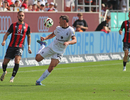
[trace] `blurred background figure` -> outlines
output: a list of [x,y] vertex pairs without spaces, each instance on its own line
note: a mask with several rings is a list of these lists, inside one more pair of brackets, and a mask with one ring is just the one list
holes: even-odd
[[[75,0],[65,0],[65,11],[73,11],[75,7]],[[71,8],[72,8],[72,9],[71,10]]]
[[[87,5],[91,4],[92,6],[92,0],[84,0],[85,4],[86,5]],[[89,7],[85,7],[85,11],[88,12],[89,12]]]
[[6,1],[4,1],[2,5],[3,9],[3,11],[8,11],[8,2]]
[[58,12],[57,7],[58,4],[56,3],[54,4],[55,12]]
[[55,3],[51,2],[47,11],[55,11],[54,4]]
[[120,9],[124,12],[126,12],[127,8],[126,9],[127,4],[127,0],[120,0]]
[[49,3],[47,3],[49,2],[45,3],[45,9],[43,10],[47,11],[49,8]]
[[101,22],[97,27],[95,31],[102,31],[106,33],[109,33],[111,31],[109,27],[109,23],[111,18],[110,16],[107,16],[106,20]]
[[36,11],[40,11],[40,6],[38,4],[37,7]]
[[16,0],[14,4],[15,4],[15,7],[20,7],[20,1],[18,0]]
[[81,29],[80,25],[77,25],[76,28],[76,32],[83,32]]
[[34,3],[32,6],[32,11],[37,11],[37,4]]
[[24,9],[24,11],[28,11],[28,0],[24,0],[21,7],[25,8]]
[[79,13],[77,14],[78,18],[73,24],[73,27],[77,28],[75,27],[78,25],[80,25],[82,31],[86,31],[88,28],[88,24],[87,23],[83,18],[83,13]]
[[44,12],[45,7],[42,3],[40,6],[40,11],[43,11]]
[[30,5],[32,4],[28,5],[28,11],[32,11],[32,5]]

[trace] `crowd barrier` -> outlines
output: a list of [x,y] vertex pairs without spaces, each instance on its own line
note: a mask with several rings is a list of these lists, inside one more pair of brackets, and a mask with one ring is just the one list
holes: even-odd
[[[123,44],[122,42],[124,34],[122,35],[121,35],[117,32],[111,32],[108,34],[107,34],[103,32],[76,32],[75,34],[77,39],[77,43],[73,45],[69,45],[66,50],[64,54],[64,56],[61,62],[62,63],[72,63],[79,62],[96,61],[109,60],[122,59],[123,55]],[[31,35],[31,46],[32,54],[30,54],[29,55],[28,50],[27,37],[25,41],[24,53],[23,51],[22,59],[20,63],[21,66],[34,66],[45,65],[50,63],[50,59],[46,59],[39,63],[34,60],[36,59],[34,59],[38,50],[40,46],[36,41],[42,36],[44,37],[52,33],[34,33],[32,34]],[[11,38],[11,36],[9,35],[6,41],[6,42],[5,46],[0,45],[0,67],[2,66],[2,62],[4,58],[6,50],[8,46],[9,42]],[[2,42],[4,34],[0,34],[0,42]],[[9,64],[10,67],[14,65],[14,60],[12,60]],[[48,40],[47,39],[48,45],[54,40],[52,39]]]

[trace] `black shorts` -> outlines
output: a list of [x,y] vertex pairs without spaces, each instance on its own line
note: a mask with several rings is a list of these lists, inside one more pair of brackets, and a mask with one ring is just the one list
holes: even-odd
[[129,50],[130,46],[130,43],[123,42],[123,48],[124,52],[125,50]]
[[15,47],[8,47],[6,53],[5,58],[12,59],[14,59],[16,55],[21,56],[22,56],[23,50],[23,48]]

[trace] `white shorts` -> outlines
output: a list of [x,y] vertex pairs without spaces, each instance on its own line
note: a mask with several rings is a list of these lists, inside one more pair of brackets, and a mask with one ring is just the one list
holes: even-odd
[[37,53],[39,54],[44,58],[49,58],[50,57],[54,59],[58,59],[59,61],[60,62],[63,55],[64,54],[60,54],[55,52],[49,47],[45,47],[44,49],[40,50],[41,51]]
[[68,7],[75,6],[74,1],[75,0],[65,0],[66,7]]

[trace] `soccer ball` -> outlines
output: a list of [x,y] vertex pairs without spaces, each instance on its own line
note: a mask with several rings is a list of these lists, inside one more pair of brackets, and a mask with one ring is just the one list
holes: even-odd
[[52,19],[50,18],[46,18],[44,21],[44,26],[48,28],[49,28],[54,25],[52,24],[54,23]]

